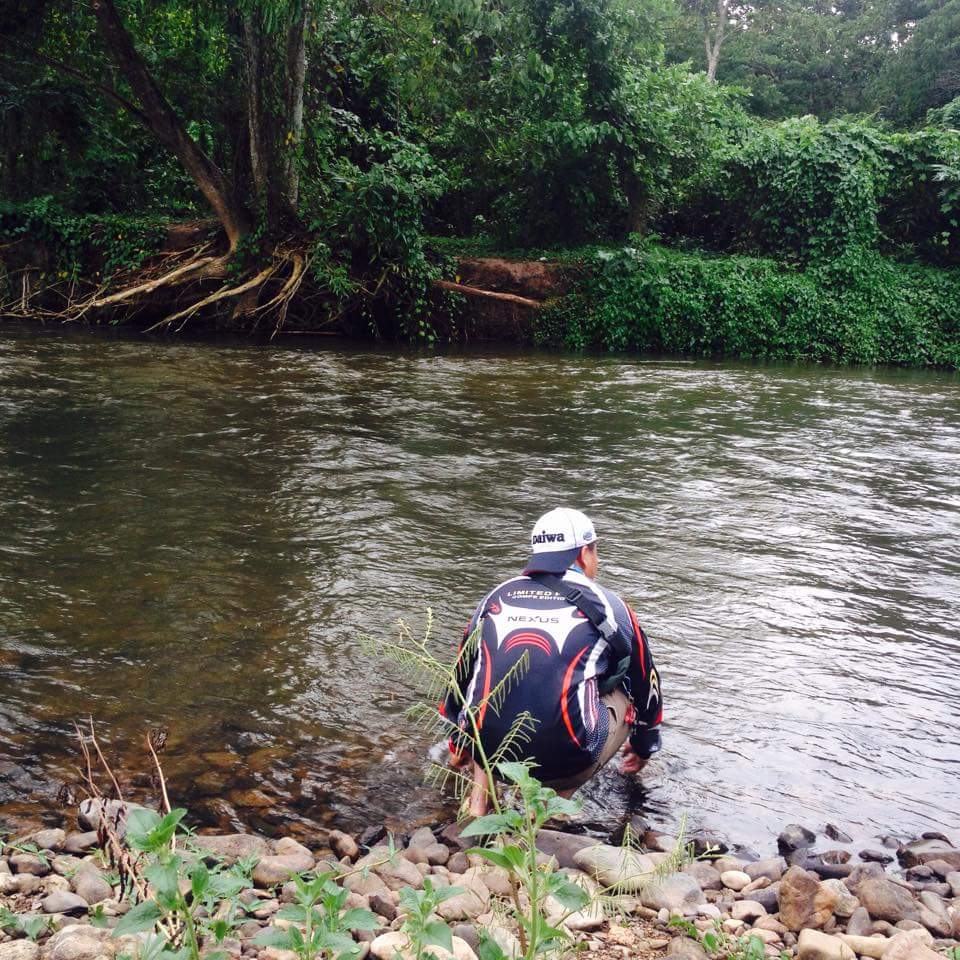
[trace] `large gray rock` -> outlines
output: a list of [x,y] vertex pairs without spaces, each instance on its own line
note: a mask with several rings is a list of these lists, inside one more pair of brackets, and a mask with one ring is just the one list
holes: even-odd
[[847,925],[847,932],[851,935],[861,937],[868,937],[872,931],[872,921],[867,910],[861,905],[854,910],[849,919]]
[[113,957],[118,943],[111,938],[111,931],[78,924],[63,928],[51,938],[47,945],[47,954],[51,960],[96,960],[100,957]]
[[59,828],[50,828],[36,831],[20,838],[17,842],[20,844],[32,844],[41,850],[46,850],[57,851],[62,850],[66,836],[65,831]]
[[142,805],[113,799],[103,800],[96,798],[86,798],[78,807],[78,821],[91,832],[97,830],[104,815],[108,822],[116,828],[119,837],[124,837],[126,826],[126,819],[130,811],[134,809],[146,809]]
[[695,861],[686,865],[682,868],[683,872],[687,873],[693,877],[704,891],[709,890],[721,890],[723,886],[721,879],[721,874],[711,865],[702,861]]
[[671,957],[682,958],[682,960],[708,960],[708,956],[702,946],[697,942],[687,937],[680,936],[673,939],[667,947],[666,956]]
[[74,875],[71,885],[74,893],[84,899],[87,904],[93,905],[112,897],[112,888],[100,872],[93,864],[85,863]]
[[816,833],[798,824],[790,824],[778,835],[778,846],[781,852],[786,855],[812,846],[816,839]]
[[239,859],[259,858],[268,854],[270,850],[269,841],[265,838],[251,834],[228,834],[220,836],[197,836],[191,841],[199,850],[228,865],[234,865]]
[[[603,844],[594,844],[575,853],[573,859],[575,867],[597,880],[604,887],[613,888],[613,892],[626,893],[640,891],[650,883],[651,876],[655,870],[655,863],[647,856],[624,848]],[[693,878],[687,878],[695,885],[700,889]]]
[[67,834],[63,846],[65,852],[73,854],[82,854],[96,847],[98,842],[98,835],[96,830],[83,832],[74,831]]
[[751,891],[751,898],[762,904],[769,913],[776,913],[779,908],[779,900],[780,882],[778,881],[768,887]]
[[383,845],[374,848],[364,857],[357,861],[354,869],[361,870],[369,869],[376,873],[383,881],[389,889],[397,891],[406,886],[416,889],[421,889],[423,885],[423,876],[414,864],[401,856],[391,856],[389,849]]
[[290,853],[290,854],[261,857],[253,871],[253,880],[258,886],[266,887],[285,882],[295,875],[306,873],[314,869],[315,861],[310,853]]
[[5,943],[0,943],[0,960],[39,960],[40,954],[40,948],[38,944],[30,940],[15,940]]
[[912,896],[909,891],[885,877],[866,877],[858,884],[855,890],[857,897],[873,919],[886,921],[895,924],[902,920],[919,921],[919,912]]
[[798,960],[856,960],[856,955],[850,947],[838,938],[813,929],[805,929],[800,932],[798,944]]
[[702,890],[694,878],[684,873],[677,872],[651,881],[640,890],[641,903],[648,908],[657,910],[664,909],[692,910],[699,904],[706,901]]
[[931,949],[923,935],[926,931],[913,930],[899,933],[892,937],[886,951],[883,955],[883,960],[942,960],[942,957]]
[[897,853],[900,863],[907,868],[936,859],[942,859],[952,861],[951,854],[955,854],[959,860],[955,869],[960,869],[960,850],[954,849],[950,843],[940,839],[919,839],[906,844],[900,847]]
[[66,890],[56,890],[41,900],[41,907],[46,914],[65,914],[86,915],[89,903],[81,897]]
[[537,837],[537,849],[546,854],[554,856],[561,868],[575,868],[575,855],[580,851],[597,845],[595,840],[588,837],[545,829],[540,831]]
[[808,872],[797,866],[792,866],[779,883],[779,908],[781,921],[789,930],[796,932],[806,928],[822,928],[832,916],[837,896],[828,888],[824,888],[816,875]]
[[749,876],[751,880],[755,880],[761,877],[767,877],[774,882],[780,880],[786,867],[786,863],[782,857],[778,857],[760,860],[746,864],[743,871]]

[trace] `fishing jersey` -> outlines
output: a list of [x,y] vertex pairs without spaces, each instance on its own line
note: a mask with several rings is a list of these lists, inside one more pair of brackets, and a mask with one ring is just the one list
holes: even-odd
[[[634,714],[630,745],[643,758],[659,750],[662,713],[660,683],[646,637],[631,609],[618,596],[571,568],[562,575],[563,585],[576,587],[602,609],[603,621],[599,630],[575,604],[530,576],[519,576],[496,587],[477,608],[464,633],[455,671],[456,684],[439,707],[442,715],[465,730],[469,728],[468,708],[476,719],[484,752],[491,758],[522,713],[528,713],[533,719],[508,759],[532,759],[537,765],[536,776],[547,782],[578,774],[597,760],[606,740],[608,712],[599,697],[622,685],[633,702]],[[454,736],[450,748],[456,752],[461,744]]]

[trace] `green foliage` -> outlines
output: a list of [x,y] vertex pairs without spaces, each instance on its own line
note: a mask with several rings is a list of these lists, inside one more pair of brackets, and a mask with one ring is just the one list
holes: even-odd
[[425,877],[422,890],[404,888],[399,892],[400,908],[404,918],[401,930],[406,934],[413,949],[413,955],[416,960],[431,956],[430,947],[438,947],[452,954],[452,933],[448,925],[437,917],[437,907],[444,901],[465,891],[459,887],[434,887],[429,877]]
[[618,250],[597,259],[576,294],[541,316],[537,333],[540,343],[563,343],[573,348],[600,347],[610,350],[640,350],[691,355],[720,355],[773,360],[818,360],[859,363],[887,363],[960,367],[960,272],[898,263],[873,251],[851,246],[838,258],[800,270],[768,259],[683,253],[651,246]]
[[29,915],[17,914],[5,906],[0,906],[0,930],[13,935],[21,933],[34,942],[46,930],[50,923],[50,918],[40,915]]
[[202,854],[190,849],[189,834],[180,826],[187,812],[179,808],[163,816],[149,809],[133,809],[127,820],[125,842],[137,858],[137,868],[149,886],[150,895],[137,900],[119,920],[113,932],[115,937],[160,931],[156,937],[148,936],[139,960],[200,960],[202,947],[211,955],[210,948],[221,943],[244,918],[244,908],[237,895],[250,884],[249,863],[241,862],[228,869],[220,865],[208,868]]
[[290,922],[282,930],[272,925],[254,939],[259,946],[273,946],[294,951],[300,960],[350,960],[360,954],[360,948],[350,935],[354,930],[374,930],[377,924],[376,917],[368,910],[358,908],[346,909],[348,891],[336,884],[334,872],[324,872],[309,880],[299,877],[295,878],[295,902],[282,908],[277,915],[278,919]]
[[[684,918],[674,917],[669,921],[669,925],[695,940],[700,942],[709,956],[729,960],[765,960],[769,955],[763,942],[758,936],[748,934],[735,938],[726,932],[720,921],[716,921],[713,929],[701,933],[694,924]],[[781,951],[779,955],[780,960],[788,960],[790,955],[785,951]]]
[[[158,251],[165,236],[165,223],[158,218],[136,218],[118,215],[73,214],[51,196],[42,196],[21,204],[0,201],[0,244],[21,245],[23,262],[32,266],[42,265],[45,273],[62,280],[73,281],[83,278],[108,280],[111,276],[136,268]],[[14,266],[16,259],[8,254],[7,263]]]

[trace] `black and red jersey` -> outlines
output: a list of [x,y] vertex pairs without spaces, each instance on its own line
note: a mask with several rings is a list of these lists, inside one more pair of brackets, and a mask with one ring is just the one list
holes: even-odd
[[[528,576],[515,577],[494,589],[478,607],[465,630],[456,672],[456,689],[451,689],[440,708],[442,715],[464,727],[468,720],[466,709],[472,710],[486,755],[492,757],[520,714],[527,712],[534,722],[517,746],[514,758],[532,759],[537,765],[536,775],[547,782],[579,773],[595,761],[606,739],[607,713],[598,698],[622,684],[634,704],[634,727],[630,740],[635,750],[644,758],[659,750],[662,707],[659,679],[645,635],[631,609],[617,596],[572,568],[563,574],[564,584],[574,585],[588,601],[597,604],[604,618],[598,629],[580,608],[558,593]],[[527,658],[523,669],[516,667],[522,656]]]

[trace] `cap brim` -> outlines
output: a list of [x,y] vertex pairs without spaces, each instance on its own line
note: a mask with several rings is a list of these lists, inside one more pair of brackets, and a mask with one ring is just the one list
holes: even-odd
[[578,556],[581,548],[573,548],[568,550],[549,552],[542,552],[533,554],[523,572],[525,575],[536,572],[561,573],[568,569]]

